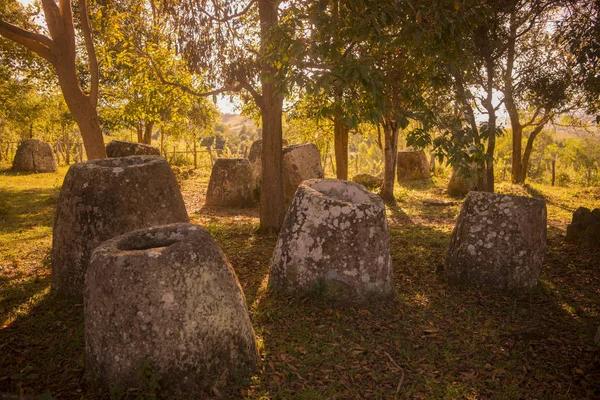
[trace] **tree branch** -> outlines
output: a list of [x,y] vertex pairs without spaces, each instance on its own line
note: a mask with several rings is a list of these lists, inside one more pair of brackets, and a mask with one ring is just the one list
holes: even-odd
[[57,24],[61,13],[58,6],[54,0],[42,0],[42,5],[43,7],[46,24],[51,37],[55,38],[60,35],[61,27]]
[[249,11],[252,6],[258,0],[251,0],[242,10],[238,12],[223,18],[219,18],[207,12],[202,8],[200,8],[200,11],[210,19],[211,21],[219,23],[224,23],[239,17],[242,16]]
[[88,57],[91,78],[90,76],[90,100],[92,107],[96,108],[98,103],[99,72],[92,34],[91,25],[88,13],[87,4],[87,0],[79,0],[79,11],[82,29]]
[[140,55],[148,59],[154,71],[158,77],[162,84],[171,86],[176,87],[188,94],[199,97],[207,97],[228,92],[237,92],[243,88],[242,84],[232,86],[228,86],[210,91],[204,92],[199,92],[188,86],[177,82],[170,81],[166,79],[163,73],[157,65],[152,57],[141,49],[136,46],[136,52]]
[[51,50],[53,43],[52,39],[40,34],[25,30],[0,19],[0,34],[8,39],[24,46],[49,62],[54,65],[54,57]]

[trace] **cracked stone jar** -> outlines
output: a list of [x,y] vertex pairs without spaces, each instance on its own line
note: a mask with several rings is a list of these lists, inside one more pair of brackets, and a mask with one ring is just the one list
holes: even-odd
[[85,272],[93,249],[101,243],[116,236],[141,228],[177,222],[189,222],[184,203],[175,177],[165,159],[159,156],[130,156],[95,160],[72,165],[67,173],[59,196],[54,224],[52,250],[52,289],[58,293],[81,297],[83,290]]
[[483,192],[470,192],[464,202],[453,232],[446,260],[445,269],[449,283],[482,288],[487,288],[499,290],[512,290],[531,289],[537,285],[546,252],[546,206],[544,201],[540,199]]
[[208,232],[198,225],[180,223],[138,230],[112,239],[98,246],[94,251],[86,274],[84,300],[86,356],[86,376],[90,385],[98,391],[105,392],[115,388],[137,388],[143,390],[148,383],[140,371],[160,380],[160,398],[206,398],[203,394],[215,387],[221,387],[250,375],[258,363],[258,351],[243,292],[233,269],[220,248]]
[[386,296],[393,294],[393,280],[390,250],[390,241],[384,204],[380,198],[356,183],[333,179],[311,179],[303,182],[298,188],[283,224],[270,267],[269,284],[273,289],[281,291],[323,291],[328,296],[342,301],[363,302],[373,297]]

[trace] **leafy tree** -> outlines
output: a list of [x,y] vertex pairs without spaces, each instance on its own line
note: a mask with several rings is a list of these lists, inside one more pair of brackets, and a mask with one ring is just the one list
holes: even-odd
[[[48,62],[54,67],[64,98],[80,129],[88,158],[92,159],[106,157],[101,128],[97,112],[98,96],[99,73],[86,1],[82,0],[78,2],[80,28],[82,33],[87,53],[89,70],[89,81],[82,80],[77,67],[77,51],[75,22],[71,0],[42,0],[44,15],[49,36],[42,34],[39,26],[32,22],[32,16],[28,19],[24,14],[24,10],[13,1],[9,2],[9,6],[0,10],[0,35],[27,48]],[[89,93],[84,92],[83,87],[89,87]],[[24,28],[18,27],[21,22]]]
[[282,164],[282,120],[283,102],[286,90],[284,84],[287,70],[282,61],[270,53],[276,46],[280,39],[273,34],[280,22],[281,4],[280,0],[250,0],[246,2],[215,0],[168,2],[163,11],[172,17],[182,51],[194,71],[200,71],[212,68],[209,83],[222,86],[212,92],[219,93],[244,90],[243,99],[254,102],[261,115],[263,144],[262,149],[262,185],[260,207],[261,228],[279,228],[285,214],[283,195]]
[[[562,12],[567,16],[560,23],[557,30],[557,39],[566,46],[570,53],[574,55],[574,61],[572,65],[576,82],[583,91],[589,113],[598,114],[600,110],[600,39],[600,2],[593,0],[572,0],[565,3]],[[600,122],[600,117],[596,117],[596,123]]]

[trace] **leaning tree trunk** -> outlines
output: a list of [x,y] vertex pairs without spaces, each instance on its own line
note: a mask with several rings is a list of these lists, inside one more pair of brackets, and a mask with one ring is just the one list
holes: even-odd
[[523,153],[523,157],[521,161],[521,168],[519,178],[519,183],[524,183],[526,179],[531,155],[533,148],[533,144],[537,136],[542,130],[544,126],[545,120],[535,127],[535,129],[531,133],[527,141],[525,149]]
[[90,103],[89,97],[81,91],[73,65],[73,70],[59,65],[56,68],[59,81],[65,101],[79,128],[82,138],[88,160],[97,159],[106,157],[106,152],[103,139],[102,131],[96,108]]
[[77,50],[75,38],[75,26],[73,18],[72,5],[70,0],[49,0],[42,0],[47,29],[51,37],[35,32],[31,32],[0,20],[0,35],[24,46],[49,62],[55,69],[64,98],[70,111],[79,127],[86,150],[88,159],[94,159],[106,157],[102,133],[96,108],[98,99],[98,83],[99,79],[98,64],[95,53],[87,7],[87,0],[82,0],[78,2],[80,17],[80,24],[88,57],[90,72],[90,93],[86,94],[82,89],[76,66],[76,56]]
[[[273,77],[277,71],[274,64],[265,59],[261,63],[261,77],[262,95],[260,101],[262,124],[262,181],[260,201],[260,225],[262,229],[279,229],[282,225],[286,210],[284,204],[282,168],[282,121],[283,97],[275,85]],[[258,0],[261,29],[261,51],[266,51],[270,45],[269,30],[277,24],[277,7],[278,1],[272,0]]]
[[337,115],[334,118],[334,143],[336,167],[336,175],[338,179],[347,180],[348,178],[348,137],[349,129],[345,125],[341,117]]
[[398,139],[399,131],[397,123],[385,120],[383,124],[384,136],[384,178],[380,196],[386,200],[394,200],[394,188],[395,178],[396,162],[398,150]]

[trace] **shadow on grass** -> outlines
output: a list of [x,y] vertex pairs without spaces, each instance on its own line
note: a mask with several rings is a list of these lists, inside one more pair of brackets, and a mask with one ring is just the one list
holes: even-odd
[[430,178],[428,179],[423,179],[411,181],[405,181],[397,183],[401,187],[412,190],[425,191],[430,190],[436,188],[434,181]]
[[545,202],[554,206],[562,209],[566,211],[573,212],[575,211],[575,208],[565,206],[565,205],[555,202],[549,197],[545,195],[540,191],[527,184],[524,184],[523,187],[529,195],[533,196],[532,197],[544,200]]
[[250,218],[259,218],[259,210],[257,207],[245,208],[239,208],[221,207],[209,206],[203,205],[197,212],[198,214],[219,217],[243,216]]
[[83,390],[84,354],[83,323],[83,309],[81,304],[49,294],[42,294],[38,302],[32,307],[27,315],[20,316],[8,326],[0,330],[0,344],[2,355],[0,359],[0,392],[17,393],[21,391],[26,395],[35,395],[50,391],[53,398],[81,398]]
[[10,232],[17,231],[21,228],[27,226],[44,226],[51,227],[52,225],[60,188],[38,189],[27,189],[18,191],[0,188],[0,218],[3,222],[0,226],[0,231]]

